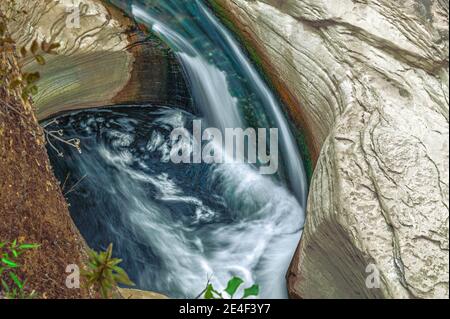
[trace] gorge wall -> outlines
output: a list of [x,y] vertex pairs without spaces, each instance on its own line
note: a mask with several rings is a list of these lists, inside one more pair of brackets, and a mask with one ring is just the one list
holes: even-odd
[[[365,1],[347,0],[334,1],[318,0],[213,0],[212,5],[234,25],[245,42],[255,49],[262,60],[261,66],[270,76],[275,86],[288,94],[281,94],[294,118],[307,125],[311,147],[320,150],[310,190],[306,228],[287,277],[291,297],[306,298],[365,298],[436,298],[449,296],[449,187],[449,106],[448,85],[449,81],[448,1],[434,0],[419,1],[405,0],[400,1],[382,0]],[[372,289],[366,285],[366,278],[375,271],[380,271],[380,288]]]
[[[174,105],[181,108],[190,105],[190,98],[178,63],[169,48],[119,11],[105,2],[94,0],[79,1],[53,0],[17,0],[13,20],[9,20],[6,26],[16,46],[30,49],[34,41],[60,44],[56,55],[51,55],[38,51],[45,57],[46,65],[39,65],[34,58],[23,58],[10,49],[0,46],[0,64],[2,75],[7,75],[0,85],[0,240],[40,243],[40,248],[28,254],[19,275],[28,279],[27,291],[35,290],[38,298],[99,298],[98,293],[92,289],[68,289],[65,284],[67,276],[66,267],[72,263],[81,267],[87,263],[87,245],[71,219],[66,201],[67,189],[55,179],[45,148],[46,140],[44,132],[37,122],[59,113],[75,109],[123,104],[151,104]],[[20,68],[24,72],[39,72],[42,78],[38,83],[39,91],[28,101],[22,101],[20,88],[11,93],[8,84],[21,75]],[[129,290],[124,296],[135,295],[140,298],[150,299],[162,297],[155,294]],[[11,9],[10,2],[0,0],[0,18]],[[75,10],[79,13],[80,21],[72,20]]]
[[43,54],[48,63],[40,67],[32,57],[22,61],[24,71],[40,71],[42,79],[38,84],[39,92],[33,98],[39,120],[72,109],[99,107],[120,104],[151,104],[174,105],[185,107],[189,105],[190,100],[180,67],[174,56],[167,46],[134,22],[106,1],[92,0],[39,0],[33,1],[17,0],[17,7],[20,12],[9,28],[13,39],[21,46],[29,48],[34,40],[52,42],[60,44],[56,55]]
[[[25,243],[39,243],[39,248],[28,252],[21,257],[20,264],[14,271],[23,283],[23,295],[29,297],[34,290],[36,298],[93,298],[97,296],[94,290],[83,287],[79,289],[69,289],[65,286],[67,266],[75,264],[81,266],[87,262],[86,244],[70,218],[68,207],[59,183],[54,176],[46,151],[44,133],[37,120],[32,104],[21,99],[22,87],[12,89],[10,84],[22,74],[18,66],[17,57],[13,50],[4,43],[0,43],[0,72],[1,76],[0,91],[0,244],[16,242],[18,246]],[[1,280],[9,280],[2,268]],[[5,298],[6,292],[0,288],[0,299]],[[0,24],[4,21],[1,9],[0,12]]]

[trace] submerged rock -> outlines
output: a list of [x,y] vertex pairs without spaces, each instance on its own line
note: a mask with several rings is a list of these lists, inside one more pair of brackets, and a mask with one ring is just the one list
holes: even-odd
[[[301,125],[306,125],[311,150],[320,150],[311,186],[306,226],[301,242],[288,274],[289,289],[291,297],[308,298],[324,297],[331,298],[449,298],[449,194],[448,190],[449,168],[449,106],[448,85],[449,79],[448,2],[439,0],[419,1],[367,1],[345,0],[337,1],[295,0],[277,1],[214,0],[213,5],[231,21],[246,42],[257,50],[263,68],[269,75],[285,101],[293,118]],[[379,288],[373,287],[373,275],[379,273]]]

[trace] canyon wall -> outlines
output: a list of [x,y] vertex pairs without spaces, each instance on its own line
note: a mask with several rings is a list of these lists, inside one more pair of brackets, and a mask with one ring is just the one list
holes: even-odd
[[306,229],[287,276],[291,297],[306,298],[449,298],[449,98],[448,94],[449,78],[448,1],[436,0],[411,1],[374,0],[370,1],[344,0],[335,1],[315,0],[210,0],[217,12],[226,17],[242,38],[261,58],[261,65],[279,91],[294,119],[300,118],[309,135],[310,147],[320,150],[312,182],[307,210]]
[[[120,104],[148,104],[175,105],[179,107],[186,107],[191,103],[180,67],[169,48],[132,20],[125,16],[123,12],[104,1],[96,0],[16,0],[18,13],[9,27],[12,37],[20,47],[30,48],[35,39],[38,43],[45,41],[60,44],[54,55],[42,53],[47,62],[43,67],[32,58],[21,59],[22,69],[27,72],[40,71],[42,79],[38,83],[39,91],[33,98],[39,121],[61,112],[74,109],[98,107]],[[2,1],[0,9],[8,4]]]
[[[23,289],[17,289],[7,276],[10,272],[2,272],[0,278],[10,284],[11,289],[19,290],[18,298],[28,298],[33,290],[36,298],[93,298],[97,296],[94,290],[83,287],[79,289],[70,289],[66,288],[67,266],[76,264],[80,267],[87,263],[86,244],[70,218],[68,207],[59,183],[54,176],[45,147],[46,140],[42,129],[39,125],[32,104],[27,100],[22,100],[22,87],[12,88],[11,84],[22,74],[18,66],[16,53],[8,44],[1,42],[0,47],[0,189],[0,244],[17,242],[17,246],[27,243],[38,243],[40,248],[27,251],[20,258],[20,264],[14,271],[23,283]],[[6,290],[0,287],[0,300],[6,297]],[[1,9],[0,12],[0,23],[4,22]],[[9,250],[1,249],[2,257]]]
[[[317,161],[309,198],[306,228],[288,274],[290,296],[303,298],[331,297],[344,298],[433,298],[449,296],[448,221],[449,137],[448,1],[438,0],[338,0],[214,0],[250,46],[254,48],[261,60],[261,65],[284,100],[292,117],[309,132],[308,141]],[[39,68],[32,59],[23,61],[25,70],[40,70],[43,78],[39,84],[39,92],[34,98],[39,120],[68,109],[130,102],[187,105],[189,100],[178,66],[162,44],[152,40],[119,11],[96,0],[18,0],[24,11],[9,28],[18,44],[29,46],[34,39],[61,43],[57,56],[46,56],[47,65]],[[64,28],[75,6],[81,13],[80,28]],[[380,288],[372,287],[377,281],[367,282],[378,271],[380,275]]]
[[[27,292],[36,291],[36,298],[94,298],[100,296],[92,289],[68,289],[65,284],[67,276],[66,267],[72,263],[81,267],[87,263],[86,244],[71,219],[65,197],[69,190],[55,179],[45,148],[46,140],[44,132],[37,122],[59,113],[75,109],[123,104],[157,104],[187,107],[191,102],[180,66],[168,47],[117,9],[100,0],[16,0],[15,12],[11,14],[11,2],[1,0],[0,5],[0,18],[7,14],[14,17],[6,26],[13,40],[10,48],[0,44],[0,63],[2,78],[0,85],[0,240],[39,243],[40,249],[28,253],[18,274],[28,279]],[[23,72],[39,72],[38,93],[25,101],[20,98],[22,92],[18,87],[12,94],[8,84],[23,76]],[[29,55],[25,58],[15,53],[23,47],[30,51],[35,40],[40,45],[43,41],[60,44],[55,54],[48,54],[39,49],[37,53],[44,57],[46,64],[42,65]],[[149,292],[124,291],[123,298],[134,297],[150,299],[163,297]],[[79,22],[73,13],[79,13]],[[0,292],[0,299],[4,297]]]

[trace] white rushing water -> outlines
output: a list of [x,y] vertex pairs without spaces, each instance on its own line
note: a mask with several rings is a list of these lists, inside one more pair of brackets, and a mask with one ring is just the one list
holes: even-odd
[[289,176],[294,177],[290,179],[291,187],[299,200],[302,207],[306,207],[307,191],[306,174],[296,142],[289,128],[287,121],[282,112],[278,102],[266,84],[261,78],[256,70],[233,37],[230,34],[211,12],[199,1],[195,0],[204,15],[209,21],[221,34],[237,59],[242,70],[246,73],[248,78],[251,79],[255,89],[262,98],[267,110],[276,123],[276,127],[280,130],[281,144],[281,148],[286,159],[287,171]]
[[184,38],[162,22],[158,21],[149,11],[145,11],[136,5],[132,5],[132,12],[135,17],[152,25],[152,31],[159,35],[171,44],[183,66],[187,75],[187,80],[193,93],[196,105],[202,110],[209,125],[218,128],[223,132],[228,128],[239,128],[243,126],[239,113],[237,105],[237,99],[231,96],[226,78],[226,74],[215,66],[207,62],[197,49],[192,46],[188,40]]
[[[300,237],[299,229],[303,223],[302,210],[297,201],[284,187],[263,176],[247,165],[212,165],[202,183],[209,185],[215,185],[216,191],[232,216],[233,222],[198,229],[194,232],[181,223],[174,224],[160,204],[156,205],[143,194],[135,191],[136,187],[130,187],[129,179],[124,179],[121,191],[134,198],[128,214],[135,231],[148,239],[165,265],[164,273],[170,281],[176,279],[178,287],[188,296],[195,292],[201,291],[207,279],[211,278],[213,284],[220,289],[224,289],[228,279],[237,274],[248,283],[258,282],[261,287],[261,297],[274,298],[283,298],[287,296],[284,277],[291,258]],[[165,173],[152,178],[147,174],[138,173],[126,163],[127,155],[122,153],[119,161],[107,154],[105,160],[119,166],[120,170],[128,173],[132,180],[144,181],[153,185],[160,191],[156,198],[161,201],[183,203],[196,206],[196,211],[193,223],[207,223],[213,221],[219,213],[196,196],[186,196],[185,191],[174,183]],[[161,155],[175,146],[167,139],[156,148],[163,151]],[[172,120],[171,111],[167,111],[162,118],[167,125]],[[179,123],[173,121],[170,127],[179,127]],[[154,138],[160,140],[156,135],[149,141],[151,145]]]
[[[291,186],[300,204],[284,188],[274,185],[270,178],[259,176],[250,166],[222,165],[215,170],[214,175],[223,187],[223,194],[229,205],[233,205],[241,215],[236,218],[248,222],[216,229],[213,238],[228,248],[216,253],[208,261],[202,260],[201,265],[205,272],[212,271],[217,278],[221,278],[219,285],[223,286],[230,275],[230,269],[224,265],[232,264],[250,282],[255,268],[261,269],[257,277],[262,283],[264,297],[286,297],[284,275],[300,235],[298,231],[303,222],[307,195],[306,175],[296,143],[278,102],[238,44],[229,33],[200,1],[195,1],[200,10],[200,19],[207,19],[212,28],[216,29],[238,62],[238,66],[251,81],[255,92],[262,100],[266,109],[280,131],[280,142]],[[231,96],[225,73],[208,61],[208,57],[203,54],[187,39],[173,29],[150,10],[144,10],[136,5],[132,5],[132,12],[135,17],[150,24],[153,32],[159,35],[174,49],[186,72],[195,103],[201,110],[208,124],[221,129],[243,127],[236,97]],[[191,267],[175,267],[191,273]],[[250,224],[243,216],[253,216]],[[285,235],[273,240],[277,233]],[[186,274],[189,282],[193,274]],[[298,230],[295,235],[287,235]]]
[[[209,124],[221,129],[223,133],[225,128],[238,128],[243,126],[236,99],[231,96],[225,74],[206,59],[189,41],[172,29],[150,11],[145,11],[136,5],[132,5],[132,12],[135,17],[152,25],[152,31],[167,41],[176,52],[186,71],[196,104],[201,108]],[[211,25],[218,31],[238,62],[240,68],[251,81],[256,92],[261,98],[268,112],[280,131],[281,143],[281,149],[286,159],[285,163],[290,180],[290,184],[302,207],[306,207],[307,191],[306,174],[296,142],[290,130],[286,119],[277,100],[266,84],[242,50],[237,42],[211,12],[200,1],[195,0],[203,18],[207,19]]]

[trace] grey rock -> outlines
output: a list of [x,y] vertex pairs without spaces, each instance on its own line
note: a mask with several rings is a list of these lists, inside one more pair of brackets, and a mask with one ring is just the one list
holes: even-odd
[[[315,0],[216,0],[237,24],[241,31],[264,51],[271,68],[278,70],[279,79],[298,100],[302,108],[297,111],[304,114],[321,150],[312,181],[307,212],[306,228],[288,274],[289,292],[292,297],[311,298],[449,298],[449,292],[449,84],[448,1],[341,0],[337,1]],[[371,279],[378,271],[380,280],[379,288],[373,288]]]

